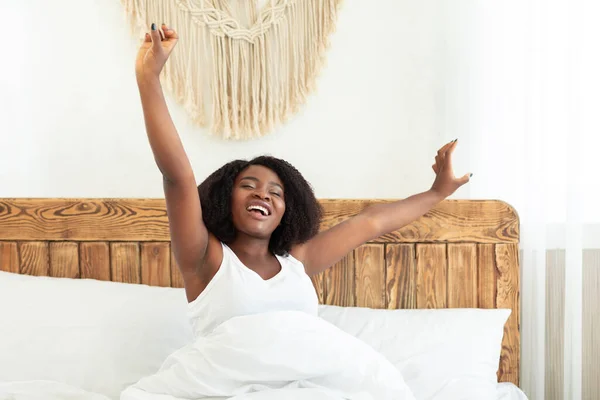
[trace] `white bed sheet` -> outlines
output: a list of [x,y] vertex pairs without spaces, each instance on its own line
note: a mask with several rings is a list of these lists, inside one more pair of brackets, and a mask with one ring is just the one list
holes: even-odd
[[[22,382],[0,382],[0,400],[116,400],[98,394],[87,392],[78,388],[57,382],[45,381],[24,381]],[[496,400],[528,400],[525,394],[516,386],[510,383],[499,383]],[[287,395],[295,396],[289,392],[284,398],[292,400],[294,399],[329,400],[328,397],[319,398],[317,394],[313,393],[307,396],[304,391],[300,396],[291,397]],[[273,395],[273,400],[282,398],[283,393],[274,390]],[[220,397],[204,398],[203,400],[223,400],[226,398]],[[261,400],[270,398],[262,394]],[[253,399],[249,395],[248,400]]]
[[524,392],[519,388],[515,385],[511,383],[499,383],[498,385],[497,396],[496,400],[528,400],[528,399]]
[[[0,382],[0,400],[119,400],[117,399],[112,399],[103,395],[93,393],[62,383],[50,381],[21,381],[17,382]],[[283,399],[290,400],[345,400],[341,398],[319,389],[278,389],[270,391],[259,392],[233,397],[205,397],[200,400],[279,400]]]
[[39,380],[33,381],[5,382],[0,382],[0,400],[114,400],[102,395],[93,393],[59,382]]

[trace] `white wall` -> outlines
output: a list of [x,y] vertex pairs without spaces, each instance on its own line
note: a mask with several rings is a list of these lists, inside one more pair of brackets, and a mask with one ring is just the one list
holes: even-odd
[[[468,36],[468,30],[455,20],[456,31],[447,28],[444,1],[377,0],[376,8],[371,1],[349,1],[344,2],[328,58],[328,64],[320,77],[317,91],[298,115],[285,125],[263,139],[245,142],[224,141],[210,136],[205,130],[192,125],[178,105],[170,104],[173,117],[192,161],[198,182],[225,162],[235,158],[249,158],[259,154],[271,154],[289,160],[313,183],[318,197],[400,198],[429,188],[434,177],[430,167],[436,150],[444,141],[461,135],[452,130],[452,117],[461,107],[449,98],[452,57],[460,56],[460,49],[452,49],[453,38]],[[115,0],[0,0],[3,25],[3,61],[0,65],[0,197],[162,197],[161,180],[146,139],[133,68],[137,41],[130,35],[120,3]],[[467,173],[465,162],[458,159],[457,174]]]

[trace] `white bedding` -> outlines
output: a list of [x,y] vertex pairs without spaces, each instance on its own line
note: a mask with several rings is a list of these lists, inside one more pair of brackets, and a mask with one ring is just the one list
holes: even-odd
[[[344,399],[413,400],[414,397],[399,372],[385,357],[363,342],[322,319],[303,312],[283,311],[236,317],[224,322],[206,336],[199,336],[189,345],[169,356],[157,373],[141,380],[123,392],[120,400],[174,400],[215,396],[230,397],[237,400],[248,399],[269,399],[279,396],[296,399]],[[269,389],[285,389],[286,393],[270,394]]]
[[[204,354],[215,355],[201,377],[208,386],[230,388],[219,400],[230,398],[250,388],[239,387],[244,380],[267,387],[289,387],[251,394],[245,399],[266,400],[273,398],[302,399],[340,399],[357,390],[372,391],[406,382],[416,398],[427,400],[482,399],[525,400],[524,394],[512,385],[503,384],[496,387],[496,372],[504,324],[508,314],[502,310],[377,310],[321,306],[320,315],[325,321],[307,323],[301,317],[288,327],[291,318],[251,317],[230,322],[202,343],[184,347]],[[182,388],[177,382],[162,379],[184,354],[192,360],[191,353],[176,351],[192,341],[183,289],[151,287],[143,285],[19,275],[0,271],[0,304],[11,304],[0,308],[0,400],[117,400],[123,390],[162,368],[158,375],[143,381],[136,388],[146,400],[148,392],[142,389],[145,384],[173,391]],[[240,356],[246,357],[246,366],[226,361]],[[314,369],[315,359],[328,361]],[[173,395],[163,395],[155,398],[173,400]],[[218,350],[224,343],[228,352],[223,354]],[[460,356],[465,360],[459,365],[455,362]],[[292,385],[313,387],[298,389]],[[185,394],[186,399],[199,397]],[[184,372],[192,370],[180,365]],[[360,349],[356,355],[349,350]]]
[[[0,400],[114,400],[104,396],[88,392],[82,390],[62,383],[46,381],[23,381],[25,382],[0,383]],[[258,392],[245,396],[238,396],[234,400],[279,400],[283,399],[290,400],[338,400],[341,398],[332,396],[318,389],[280,389],[267,392]],[[497,397],[490,400],[527,400],[525,394],[513,384],[505,383],[500,383],[498,386]],[[215,397],[209,397],[202,400],[232,400],[231,398]]]
[[89,392],[63,383],[51,381],[39,380],[35,381],[0,382],[0,400],[113,400],[105,396]]
[[496,400],[528,400],[528,399],[524,392],[519,388],[515,385],[511,383],[499,383],[497,387]]

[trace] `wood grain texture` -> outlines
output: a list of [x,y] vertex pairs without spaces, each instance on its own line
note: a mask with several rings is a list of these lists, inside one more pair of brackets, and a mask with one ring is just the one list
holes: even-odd
[[77,242],[52,242],[49,244],[50,266],[50,276],[54,277],[75,278],[80,278],[78,246]]
[[184,288],[184,284],[183,277],[180,271],[176,260],[174,256],[174,254],[171,250],[170,259],[170,263],[171,283],[171,287],[178,288]]
[[497,292],[497,298],[496,300],[497,308],[507,308],[513,310],[505,326],[499,373],[500,380],[506,382],[514,382],[518,387],[519,377],[520,353],[520,296],[518,248],[517,244],[500,244],[496,246],[496,264],[498,269]]
[[325,303],[329,305],[348,306],[355,306],[355,274],[354,253],[351,252],[339,262],[325,271]]
[[38,276],[49,276],[48,242],[41,242],[33,241],[31,242],[23,242],[19,244],[19,254],[21,262],[20,269],[20,273],[22,274]]
[[144,284],[154,286],[171,287],[170,251],[170,247],[169,243],[161,242],[149,242],[147,243],[141,243],[141,283]]
[[361,307],[376,308],[380,309],[385,307],[385,269],[381,268],[384,264],[384,246],[377,244],[365,244],[354,250],[355,266],[355,282],[356,306]]
[[0,271],[15,273],[19,273],[19,265],[18,246],[16,242],[0,242]]
[[[165,203],[163,199],[43,199],[0,199],[0,240],[62,240],[85,241],[170,241]],[[467,242],[490,243],[517,243],[519,234],[518,216],[512,206],[499,201],[474,201],[446,200],[420,219],[398,231],[374,240],[379,243],[398,242]],[[328,228],[351,217],[370,205],[389,202],[393,200],[365,200],[325,199],[320,200],[324,213],[321,229]]]
[[388,309],[412,309],[417,307],[417,288],[415,250],[414,245],[410,244],[388,244],[386,247],[385,264],[386,276],[386,305]]
[[[515,210],[506,203],[498,201],[483,201],[445,200],[423,217],[399,230],[374,240],[379,243],[397,242],[410,243],[442,242],[517,243],[519,235],[519,226],[518,217]],[[367,207],[374,204],[391,202],[393,200],[345,200],[331,199],[321,201],[324,212],[324,217],[321,229],[329,228],[355,215]]]
[[475,244],[449,244],[447,249],[448,253],[448,275],[447,302],[449,308],[475,308],[478,306],[477,291],[477,250]]
[[325,289],[325,273],[323,272],[316,275],[311,276],[311,279],[319,300],[319,304],[324,304],[325,298],[326,298]]
[[128,283],[140,283],[140,261],[139,246],[137,242],[118,242],[110,244],[111,262],[111,271],[112,281]]
[[496,303],[497,291],[496,287],[497,277],[497,269],[495,261],[495,246],[491,244],[479,244],[477,248],[478,280],[478,295],[477,293],[479,308],[492,309],[496,308]]
[[446,244],[418,244],[416,247],[416,293],[417,303],[416,308],[423,309],[447,308],[447,271]]
[[10,240],[45,240],[104,241],[169,241],[169,235],[165,201],[161,199],[0,199],[0,240]]
[[92,279],[110,281],[111,277],[110,255],[109,244],[106,242],[84,242],[80,244],[80,267],[81,277],[87,279]]

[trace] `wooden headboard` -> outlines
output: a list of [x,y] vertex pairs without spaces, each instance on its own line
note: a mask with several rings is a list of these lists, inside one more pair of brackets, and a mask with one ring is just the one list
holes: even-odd
[[[520,277],[518,253],[519,223],[517,214],[508,204],[497,201],[456,201],[448,200],[411,225],[359,247],[330,269],[312,279],[322,304],[394,309],[406,308],[510,308],[512,313],[506,325],[498,374],[500,381],[519,383],[520,337]],[[182,287],[182,281],[170,250],[168,223],[164,199],[0,199],[0,270],[24,274],[74,278],[88,278],[162,286]],[[384,202],[388,200],[321,200],[324,210],[323,228],[327,228],[357,213],[370,204]]]

